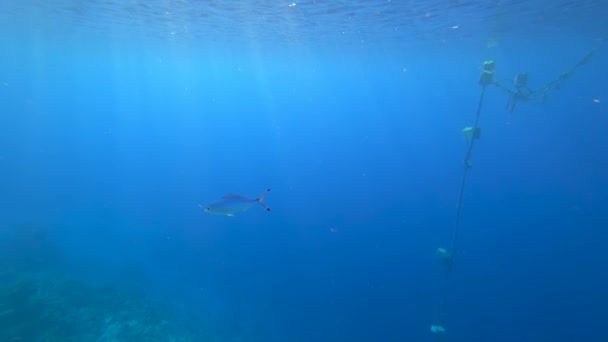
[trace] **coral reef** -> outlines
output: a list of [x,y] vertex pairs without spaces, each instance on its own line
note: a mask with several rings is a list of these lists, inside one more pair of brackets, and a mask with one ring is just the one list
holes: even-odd
[[100,342],[119,341],[204,341],[209,340],[204,334],[171,314],[167,309],[111,288],[93,288],[77,282],[48,275],[37,274],[25,277],[0,290],[0,341],[33,341],[37,342],[56,341],[96,341]]

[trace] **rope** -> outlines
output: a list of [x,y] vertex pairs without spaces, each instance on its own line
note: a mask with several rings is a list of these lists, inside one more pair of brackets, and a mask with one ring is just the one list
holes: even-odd
[[[523,85],[518,85],[516,80],[516,90],[492,80],[494,75],[493,62],[491,68],[485,70],[480,81],[482,87],[478,102],[474,125],[469,129],[472,129],[472,135],[467,146],[464,162],[464,169],[460,184],[452,242],[449,251],[441,250],[442,256],[445,262],[445,277],[440,298],[440,307],[439,326],[432,326],[432,331],[439,333],[438,335],[443,341],[446,337],[443,333],[445,332],[444,327],[447,317],[447,309],[448,285],[452,271],[453,263],[456,253],[463,208],[464,197],[469,171],[472,167],[471,158],[473,149],[478,138],[480,117],[487,85],[493,85],[508,92],[511,96],[510,102],[507,107],[510,111],[514,111],[517,101],[522,100],[529,100],[540,96],[544,98],[552,91],[560,88],[565,81],[580,67],[588,63],[595,52],[594,48],[575,65],[567,71],[538,90],[532,90]],[[492,76],[487,78],[483,75]]]
[[[464,160],[464,169],[458,198],[455,225],[450,252],[453,259],[456,251],[456,246],[458,238],[463,206],[463,199],[468,173],[471,168],[471,164],[470,159],[474,145],[477,139],[473,136],[469,141]],[[475,121],[473,127],[473,131],[476,132],[479,128],[479,121],[485,94],[486,86],[482,86],[482,88],[478,103]]]
[[[475,142],[477,140],[475,136],[472,136],[468,144],[464,160],[464,171],[462,176],[458,198],[454,230],[452,238],[452,242],[450,252],[450,257],[446,270],[444,283],[441,292],[440,312],[439,323],[442,327],[445,323],[447,316],[448,283],[451,273],[452,265],[456,249],[459,233],[460,224],[462,216],[463,202],[464,193],[466,186],[467,177],[471,168],[471,162],[470,160]],[[479,122],[486,88],[483,84],[477,107],[475,122],[474,121],[473,129],[474,135],[479,127]]]

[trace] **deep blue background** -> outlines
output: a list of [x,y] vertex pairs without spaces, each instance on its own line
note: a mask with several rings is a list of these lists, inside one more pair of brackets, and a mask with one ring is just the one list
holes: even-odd
[[[2,111],[0,118],[0,220],[13,223],[26,222],[49,225],[65,259],[62,270],[91,282],[115,284],[173,304],[211,328],[259,341],[431,341],[429,326],[437,321],[442,272],[434,249],[449,246],[466,142],[460,130],[473,122],[479,91],[477,81],[483,60],[497,59],[498,79],[508,81],[519,71],[529,71],[531,86],[540,86],[575,64],[598,41],[575,32],[562,38],[506,36],[498,47],[487,48],[482,38],[410,49],[379,41],[380,48],[328,48],[323,45],[204,48],[138,44],[119,40],[57,42],[34,36],[7,37],[0,71]],[[512,115],[505,111],[506,93],[490,87],[482,113],[483,135],[472,156],[474,165],[467,185],[459,251],[449,287],[448,332],[457,341],[603,341],[608,315],[607,273],[608,129],[605,52],[601,47],[591,63],[578,70],[571,80],[546,103],[522,103]],[[256,208],[234,218],[207,216],[196,206],[232,192],[255,197],[267,187],[273,188],[266,201],[273,209],[270,214]]]

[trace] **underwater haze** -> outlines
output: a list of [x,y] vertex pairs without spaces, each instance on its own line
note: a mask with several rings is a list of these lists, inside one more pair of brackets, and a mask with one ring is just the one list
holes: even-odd
[[[0,0],[0,341],[80,341],[318,342],[333,341],[606,342],[608,321],[608,98],[606,52],[608,4],[603,1],[327,0],[291,1],[101,0]],[[269,211],[255,202],[260,195]]]

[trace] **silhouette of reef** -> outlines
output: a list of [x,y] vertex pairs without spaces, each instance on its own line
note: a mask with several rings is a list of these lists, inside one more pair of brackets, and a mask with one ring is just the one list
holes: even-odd
[[26,225],[0,225],[0,341],[41,342],[60,342],[161,341],[192,341],[203,342],[211,340],[195,322],[175,314],[167,307],[151,301],[119,287],[104,287],[92,286],[64,276],[61,270],[61,258],[50,237],[50,229],[44,226]]
[[110,287],[96,288],[66,279],[54,278],[48,275],[30,275],[0,289],[0,341],[166,341],[208,341],[203,332],[171,315],[169,310],[159,305],[155,305]]

